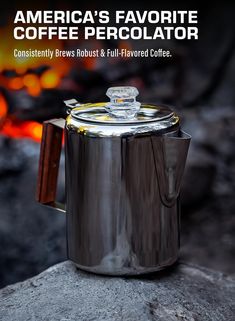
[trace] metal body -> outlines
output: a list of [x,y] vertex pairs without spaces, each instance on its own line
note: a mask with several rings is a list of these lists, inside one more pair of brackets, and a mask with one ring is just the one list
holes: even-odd
[[[80,105],[74,100],[67,101],[70,112],[65,125],[66,203],[67,227],[67,245],[68,257],[81,269],[96,273],[112,275],[134,275],[157,271],[173,264],[178,259],[179,239],[179,192],[190,140],[190,136],[180,130],[179,117],[169,108],[164,106],[141,104],[137,102],[135,98],[138,92],[134,87],[117,87],[108,89],[107,94],[111,99],[111,103],[101,103]],[[58,167],[58,148],[54,148],[53,141],[57,140],[61,132],[53,131],[54,122],[46,125],[41,151],[41,173],[39,181],[39,202],[53,206],[57,206],[54,201],[56,177],[56,172],[51,170]],[[53,189],[51,194],[51,185]]]
[[[179,212],[178,191],[174,192],[172,204],[164,203],[164,185],[158,172],[156,153],[164,157],[164,150],[162,137],[163,133],[159,132],[146,135],[137,135],[113,137],[97,137],[87,136],[79,133],[71,127],[67,126],[66,131],[66,184],[67,200],[66,204],[67,220],[67,228],[68,256],[79,268],[96,273],[115,275],[131,275],[151,272],[159,270],[174,263],[178,259],[179,237]],[[175,152],[173,151],[171,167],[174,181],[177,177],[176,164],[182,160],[184,168],[184,159],[175,159]],[[182,142],[182,138],[177,139],[179,127],[178,123],[174,128],[169,128],[169,132],[173,132],[177,142]],[[162,166],[166,165],[165,159],[161,159]],[[165,169],[159,167],[160,171]]]

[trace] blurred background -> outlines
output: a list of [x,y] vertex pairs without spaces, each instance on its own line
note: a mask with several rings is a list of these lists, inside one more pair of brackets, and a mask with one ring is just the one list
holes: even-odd
[[[68,1],[49,1],[44,5],[11,2],[10,8],[0,4],[0,180],[0,287],[31,277],[56,263],[66,259],[65,215],[37,204],[34,200],[42,125],[43,121],[52,118],[67,116],[62,100],[74,98],[81,102],[107,101],[105,93],[109,86],[128,85],[137,87],[140,93],[139,101],[172,105],[182,118],[182,127],[193,136],[184,177],[182,192],[181,260],[203,265],[235,276],[235,254],[235,105],[235,4],[229,3],[204,5],[200,7],[196,3],[184,4],[174,4],[158,1],[155,8],[137,0],[134,5],[106,2],[99,9],[96,2],[74,4]],[[199,41],[108,41],[84,40],[74,41],[42,40],[38,42],[17,41],[12,38],[12,22],[16,11],[21,9],[38,10],[98,10],[105,9],[111,12],[117,9],[148,10],[199,10]],[[131,49],[162,48],[171,50],[173,57],[169,59],[155,58],[84,58],[78,59],[60,58],[51,60],[43,58],[30,58],[19,60],[14,58],[12,52],[14,48],[26,49],[31,48],[45,49],[49,48],[70,49],[124,48]],[[64,157],[62,154],[58,193],[58,199],[64,201]]]

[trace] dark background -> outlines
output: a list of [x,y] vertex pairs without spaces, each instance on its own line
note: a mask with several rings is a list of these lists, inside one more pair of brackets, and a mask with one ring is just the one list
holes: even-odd
[[[37,204],[34,199],[39,151],[39,142],[23,136],[31,136],[21,132],[18,139],[13,137],[19,127],[30,121],[38,124],[47,119],[66,116],[62,100],[68,98],[76,98],[82,102],[91,102],[107,100],[105,94],[107,88],[116,85],[135,85],[140,91],[139,101],[171,104],[182,118],[182,127],[193,136],[182,188],[182,216],[181,259],[202,265],[234,275],[235,257],[235,200],[234,196],[235,184],[235,40],[235,4],[225,2],[218,4],[214,1],[199,7],[194,3],[169,3],[161,1],[149,6],[141,1],[135,1],[134,5],[109,2],[100,4],[90,1],[86,4],[57,1],[50,1],[45,4],[25,4],[14,2],[9,6],[1,4],[0,19],[0,63],[10,61],[10,56],[2,55],[4,46],[10,45],[12,40],[5,31],[14,17],[16,9],[28,8],[32,10],[41,9],[81,10],[120,9],[178,10],[182,8],[186,10],[198,10],[199,41],[134,41],[122,43],[115,41],[98,42],[94,41],[62,42],[61,48],[70,48],[125,47],[134,49],[157,48],[171,49],[174,56],[170,59],[153,58],[129,59],[75,59],[71,61],[58,61],[53,64],[45,62],[39,65],[32,65],[31,61],[23,74],[19,75],[16,68],[5,68],[0,71],[0,92],[7,105],[7,114],[0,114],[0,242],[1,246],[0,265],[0,286],[23,280],[66,258],[65,215]],[[18,89],[11,88],[9,84],[12,79],[29,74],[39,78],[48,70],[58,70],[61,63],[68,64],[67,70],[60,78],[58,84],[49,88],[41,88],[37,95],[31,93],[26,85]],[[61,176],[59,180],[58,198],[63,201],[64,197],[64,159],[62,155],[61,164]],[[5,124],[10,119],[14,124],[12,131],[6,133]]]

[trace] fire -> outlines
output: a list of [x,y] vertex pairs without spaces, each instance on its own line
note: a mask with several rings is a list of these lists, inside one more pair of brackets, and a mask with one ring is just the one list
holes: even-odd
[[5,99],[1,93],[0,94],[0,121],[6,116],[7,112],[7,104]]
[[41,90],[41,88],[39,80],[37,76],[33,74],[26,74],[23,78],[23,83],[27,89],[28,93],[33,96],[38,96],[40,94]]
[[40,79],[41,86],[44,88],[51,89],[49,88],[54,88],[58,86],[60,82],[60,77],[56,70],[49,70],[45,72],[44,72]]
[[[59,86],[61,79],[71,68],[71,61],[62,57],[51,59],[47,57],[25,57],[23,58],[15,57],[14,50],[16,48],[21,51],[26,51],[30,48],[34,48],[40,50],[45,50],[49,48],[54,51],[56,49],[63,49],[63,43],[55,39],[52,41],[46,39],[39,41],[30,41],[26,40],[20,41],[15,40],[12,36],[12,26],[8,24],[8,26],[0,28],[0,39],[8,39],[5,41],[0,41],[0,85],[9,91],[25,90],[30,96],[39,96],[43,89],[51,89]],[[0,134],[15,138],[29,138],[35,141],[40,142],[42,134],[42,124],[35,121],[22,121],[8,114],[8,104],[4,97],[0,91]]]
[[24,85],[23,81],[21,77],[17,77],[10,79],[8,83],[9,87],[14,90],[18,90],[22,89]]
[[[26,52],[31,48],[41,51],[51,50],[55,52],[59,50],[63,51],[64,47],[64,43],[56,39],[50,40],[46,39],[40,40],[23,40],[19,41],[14,39],[12,35],[13,27],[11,23],[7,26],[0,28],[0,39],[6,39],[0,43],[0,87],[4,88],[9,96],[15,91],[25,91],[31,96],[38,97],[44,89],[63,88],[63,84],[62,80],[64,76],[68,74],[73,67],[75,62],[71,58],[60,56],[51,58],[47,56],[36,57],[29,55],[22,56],[14,54],[15,50]],[[0,134],[15,138],[21,138],[26,137],[38,142],[41,140],[42,132],[42,124],[35,121],[22,121],[11,115],[8,111],[8,105],[4,96],[0,93]],[[82,58],[82,66],[88,69],[94,69],[96,65],[96,58]],[[101,45],[97,42],[93,44],[96,47]]]
[[25,122],[14,121],[10,119],[7,119],[4,124],[0,132],[1,134],[14,138],[29,138],[34,140],[35,141],[39,142],[41,141],[42,133],[42,124],[39,123],[34,121],[23,121]]
[[[51,40],[45,39],[39,41],[37,40],[26,40],[18,41],[13,38],[12,33],[12,25],[0,28],[0,39],[7,39],[7,41],[0,41],[0,73],[4,71],[14,71],[16,75],[9,77],[4,77],[2,73],[0,80],[0,85],[11,90],[18,90],[25,89],[31,96],[38,96],[44,88],[48,89],[57,87],[60,83],[61,78],[71,69],[71,62],[68,58],[60,57],[55,57],[51,59],[48,57],[18,57],[14,55],[15,47],[19,51],[23,51],[27,52],[30,48],[34,48],[40,51],[51,49],[54,53],[56,49],[63,50],[63,43],[56,39]],[[36,70],[43,66],[47,67],[45,71],[41,73]]]
[[6,117],[8,109],[7,103],[3,95],[0,92],[0,123],[1,125],[0,130],[0,134],[14,138],[24,138],[24,137],[32,139],[37,142],[41,142],[42,132],[42,124],[39,123],[34,121],[22,121],[15,119],[12,117]]
[[58,87],[60,83],[61,79],[61,74],[57,70],[53,68],[46,71],[39,77],[36,75],[32,73],[30,73],[12,78],[8,81],[8,87],[13,90],[15,90],[26,89],[28,93],[29,94],[33,96],[38,96],[41,92],[42,89],[50,89]]

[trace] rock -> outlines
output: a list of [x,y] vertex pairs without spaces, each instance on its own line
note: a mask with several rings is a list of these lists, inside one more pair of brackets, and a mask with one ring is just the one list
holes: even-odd
[[[204,8],[203,13],[200,17],[199,30],[199,40],[190,42],[185,48],[186,52],[185,56],[183,60],[182,73],[181,77],[182,81],[181,93],[182,105],[193,106],[210,101],[213,93],[217,92],[218,88],[225,87],[229,88],[234,81],[234,75],[231,81],[230,77],[224,77],[233,66],[231,63],[233,57],[234,47],[234,34],[232,30],[234,30],[234,20],[231,12],[234,11],[234,2],[223,7],[214,6],[213,8]],[[226,96],[226,91],[220,93],[220,97],[223,102],[223,106],[227,103],[234,101],[234,96],[229,99]],[[218,101],[213,101],[219,106]],[[217,15],[221,18],[216,19]]]
[[28,321],[41,320],[46,321],[109,320],[123,320],[134,321],[138,320],[175,321],[183,320],[188,321],[224,321],[233,321],[235,314],[235,305],[234,301],[235,291],[235,281],[219,273],[199,267],[182,263],[168,271],[164,271],[148,276],[133,278],[115,278],[93,275],[77,270],[72,262],[67,261],[52,267],[35,277],[0,290],[0,319],[6,321]]
[[203,204],[208,198],[211,194],[215,179],[216,171],[216,165],[212,156],[208,152],[204,151],[200,148],[196,147],[192,143],[192,145],[188,154],[187,164],[185,169],[184,178],[181,191],[181,199],[182,205],[188,208],[192,208],[199,205]]
[[[66,239],[65,220],[66,216],[53,209],[43,206],[35,201],[35,194],[38,168],[39,150],[39,144],[29,140],[24,139],[16,140],[8,140],[1,137],[0,142],[0,202],[1,206],[0,213],[0,242],[1,246],[0,269],[0,288],[9,284],[24,280],[41,272],[50,266],[65,260],[66,256]],[[63,201],[64,189],[64,158],[61,156],[61,167],[60,176],[58,182],[58,201]]]
[[1,149],[0,158],[0,176],[1,178],[6,176],[9,175],[13,176],[18,174],[22,172],[25,168],[25,163],[26,159],[24,154],[20,149],[15,141],[3,136],[0,136],[0,151]]
[[231,195],[232,198],[234,187],[234,171],[232,165],[235,159],[234,145],[235,131],[234,133],[235,115],[234,108],[228,106],[222,108],[214,107],[200,108],[196,111],[187,110],[183,112],[183,118],[184,120],[183,129],[192,135],[192,138],[188,155],[183,183],[181,193],[183,206],[193,209],[197,206],[201,207],[207,202],[215,203],[214,199],[218,199],[218,197]]

